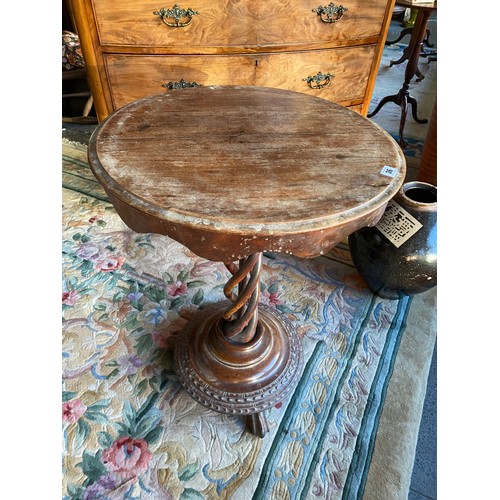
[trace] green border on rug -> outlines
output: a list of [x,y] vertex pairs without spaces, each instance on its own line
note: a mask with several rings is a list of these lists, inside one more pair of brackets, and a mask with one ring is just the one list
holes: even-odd
[[342,496],[342,500],[361,499],[363,496],[380,419],[383,409],[389,382],[393,373],[394,365],[403,334],[406,328],[406,321],[411,307],[412,297],[406,297],[399,300],[398,308],[390,328],[371,388],[358,436],[363,436],[371,425],[370,439],[357,439],[355,448],[344,487]]

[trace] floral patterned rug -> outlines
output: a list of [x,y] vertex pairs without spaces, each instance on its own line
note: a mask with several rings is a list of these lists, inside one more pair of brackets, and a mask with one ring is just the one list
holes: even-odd
[[167,236],[134,233],[122,222],[87,166],[85,146],[63,142],[62,276],[63,382],[62,402],[63,472],[62,496],[66,499],[314,499],[361,498],[365,487],[382,410],[412,299],[382,300],[368,290],[352,266],[346,245],[340,245],[323,258],[308,260],[278,254],[266,255],[263,264],[260,300],[285,314],[296,328],[303,342],[305,358],[304,369],[293,397],[266,412],[271,429],[263,440],[248,434],[240,418],[213,412],[196,403],[180,386],[172,369],[172,348],[186,323],[203,307],[223,299],[223,287],[229,276],[223,264],[204,260]]

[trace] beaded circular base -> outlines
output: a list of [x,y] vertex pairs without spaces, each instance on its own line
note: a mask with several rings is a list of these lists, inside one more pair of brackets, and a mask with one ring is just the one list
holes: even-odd
[[303,355],[301,342],[289,320],[277,311],[263,304],[259,304],[258,312],[259,318],[255,337],[249,342],[244,344],[232,342],[224,336],[220,327],[220,318],[228,303],[224,302],[213,305],[204,310],[179,337],[175,348],[174,359],[175,370],[183,387],[196,401],[213,410],[223,413],[245,415],[261,412],[284,400],[294,389],[301,371]]

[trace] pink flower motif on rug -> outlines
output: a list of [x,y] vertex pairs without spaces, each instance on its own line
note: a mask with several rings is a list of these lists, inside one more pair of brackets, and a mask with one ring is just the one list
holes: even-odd
[[77,292],[75,291],[77,290],[71,290],[68,292],[62,292],[62,303],[66,305],[73,306],[77,301],[79,297]]
[[102,456],[102,460],[109,470],[117,473],[121,476],[128,479],[138,475],[146,470],[153,454],[149,451],[147,443],[144,439],[133,439],[127,436],[119,439],[114,442],[112,446],[104,451]]
[[279,299],[280,292],[276,291],[270,293],[267,289],[263,289],[261,294],[262,300],[262,302],[274,307],[278,305],[282,305],[283,301]]
[[168,294],[173,297],[186,294],[188,290],[187,284],[180,281],[177,281],[168,286],[167,287]]
[[62,404],[62,417],[63,421],[70,423],[76,423],[84,413],[87,409],[87,406],[78,399],[74,399],[74,400],[66,402]]
[[109,256],[98,261],[96,265],[96,269],[105,272],[109,272],[120,269],[124,262],[124,257],[118,256]]

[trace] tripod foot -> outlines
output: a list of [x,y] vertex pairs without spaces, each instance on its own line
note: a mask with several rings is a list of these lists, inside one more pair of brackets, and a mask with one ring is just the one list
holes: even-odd
[[408,102],[411,106],[412,114],[413,119],[418,123],[423,124],[428,123],[428,119],[422,119],[418,118],[417,113],[417,102],[415,98],[411,96],[408,96]]
[[369,119],[370,118],[376,115],[384,105],[388,102],[392,102],[396,104],[400,104],[398,102],[399,95],[397,94],[395,95],[387,96],[382,99],[376,107],[374,111],[366,115]]
[[425,75],[421,73],[421,72],[417,66],[416,72],[415,73],[417,77],[416,81],[418,82],[422,81],[425,77]]

